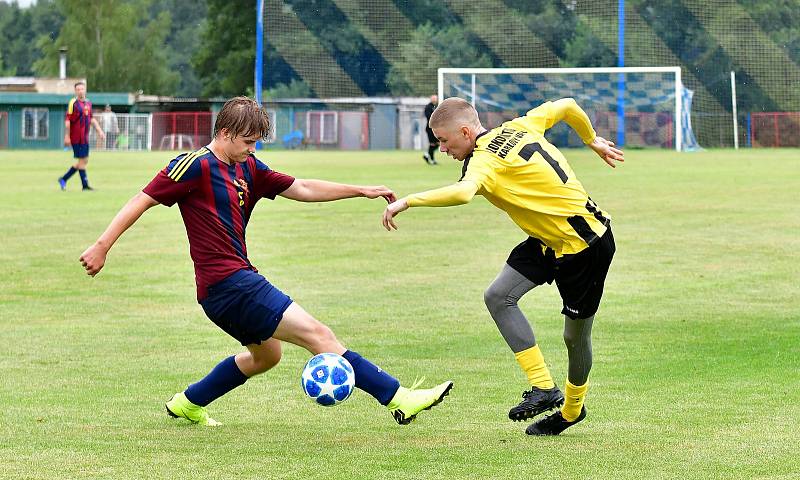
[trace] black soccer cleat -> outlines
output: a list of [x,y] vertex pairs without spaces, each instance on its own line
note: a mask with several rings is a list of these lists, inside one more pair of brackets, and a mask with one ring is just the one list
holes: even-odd
[[556,385],[550,389],[541,389],[537,387],[533,387],[528,391],[522,393],[523,400],[516,406],[511,408],[508,415],[510,420],[517,421],[521,421],[532,418],[542,413],[554,409],[564,404],[564,395]]
[[87,185],[87,186],[82,187],[82,190],[85,191],[94,191],[94,187],[93,189],[92,187]]
[[550,435],[558,435],[567,428],[583,420],[586,416],[586,411],[585,407],[582,407],[580,414],[574,421],[570,422],[564,419],[560,410],[538,420],[527,427],[526,434],[531,435],[543,436]]

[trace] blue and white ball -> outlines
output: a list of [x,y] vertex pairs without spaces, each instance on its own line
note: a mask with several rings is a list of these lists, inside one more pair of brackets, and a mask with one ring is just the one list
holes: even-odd
[[325,406],[334,406],[346,400],[351,394],[355,386],[355,375],[351,364],[343,357],[337,354],[329,353],[322,353],[311,358],[304,367],[301,378],[301,384],[306,395],[319,404]]

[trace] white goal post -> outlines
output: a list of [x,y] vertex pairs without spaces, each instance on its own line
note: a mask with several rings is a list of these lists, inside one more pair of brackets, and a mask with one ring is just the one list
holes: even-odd
[[[672,148],[678,151],[699,148],[692,133],[689,113],[691,94],[682,87],[680,66],[668,67],[551,68],[438,68],[438,94],[440,99],[456,96],[471,102],[487,126],[492,127],[504,121],[518,116],[546,101],[566,97],[573,97],[589,116],[599,134],[613,140],[622,139],[626,146]],[[560,146],[578,146],[577,136],[555,126],[551,134],[562,140],[554,142]]]

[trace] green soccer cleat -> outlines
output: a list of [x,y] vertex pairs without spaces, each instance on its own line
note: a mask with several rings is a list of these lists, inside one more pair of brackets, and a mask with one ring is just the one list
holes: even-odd
[[423,410],[427,410],[440,403],[449,392],[453,386],[453,381],[448,381],[429,389],[416,389],[425,379],[415,382],[410,388],[400,387],[395,395],[387,406],[397,423],[401,425],[406,425],[410,423],[415,419],[417,414]]
[[183,392],[175,394],[165,405],[168,415],[174,418],[184,418],[196,424],[213,427],[223,425],[210,417],[205,407],[198,406],[190,402]]

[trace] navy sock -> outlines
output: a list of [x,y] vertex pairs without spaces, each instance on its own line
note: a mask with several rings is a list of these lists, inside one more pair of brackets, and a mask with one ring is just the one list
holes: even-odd
[[62,177],[64,181],[66,181],[78,171],[74,166],[73,166],[67,171],[63,177]]
[[432,161],[434,158],[435,151],[438,149],[438,146],[429,146],[428,152],[431,159]]
[[368,393],[376,399],[382,405],[388,405],[400,386],[400,382],[395,378],[382,370],[372,363],[355,352],[348,350],[342,356],[349,361],[355,372],[355,383],[356,387]]
[[83,187],[85,188],[89,186],[88,184],[88,180],[87,175],[85,170],[78,170],[82,184]]
[[184,393],[189,400],[193,403],[200,406],[206,406],[216,399],[227,393],[237,387],[245,383],[248,378],[236,365],[234,356],[230,356],[222,361],[205,377],[196,383],[192,384],[186,389]]

